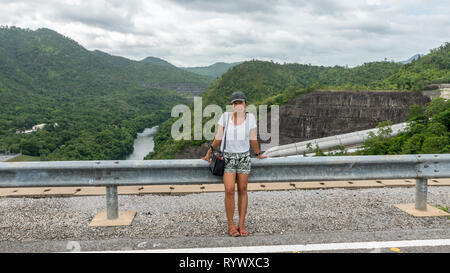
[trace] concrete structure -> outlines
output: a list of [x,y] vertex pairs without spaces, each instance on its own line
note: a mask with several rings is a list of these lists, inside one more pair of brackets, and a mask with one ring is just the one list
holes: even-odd
[[444,99],[449,99],[450,97],[450,84],[441,84],[440,83],[439,88],[441,91],[441,97],[446,98]]

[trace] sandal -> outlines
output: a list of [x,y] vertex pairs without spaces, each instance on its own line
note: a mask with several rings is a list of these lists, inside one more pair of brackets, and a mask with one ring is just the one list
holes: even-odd
[[238,228],[238,230],[241,236],[246,237],[244,236],[248,236],[249,233],[248,232],[245,228],[245,227],[242,226]]
[[240,235],[240,233],[236,228],[235,226],[231,227],[230,227],[228,231],[229,235],[232,237],[236,237]]

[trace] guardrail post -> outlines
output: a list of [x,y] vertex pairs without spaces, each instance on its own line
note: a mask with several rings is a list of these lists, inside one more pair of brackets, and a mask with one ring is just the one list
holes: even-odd
[[415,199],[416,197],[415,204],[415,209],[424,211],[425,210],[427,209],[427,179],[425,178],[417,178],[416,181],[416,194]]
[[104,211],[99,212],[94,218],[89,225],[90,227],[109,226],[118,226],[131,225],[134,218],[136,214],[136,211],[119,211],[118,206],[118,185],[110,185],[106,187],[106,203],[107,207],[106,212]]
[[110,220],[119,218],[118,217],[118,195],[117,186],[106,186],[106,193],[107,213],[107,219],[111,219]]

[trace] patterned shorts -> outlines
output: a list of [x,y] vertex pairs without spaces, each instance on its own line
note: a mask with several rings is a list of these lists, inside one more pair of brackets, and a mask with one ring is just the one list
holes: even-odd
[[225,163],[225,167],[224,172],[234,173],[249,174],[250,174],[251,166],[251,160],[250,153],[251,152],[247,151],[246,152],[238,153],[224,152]]

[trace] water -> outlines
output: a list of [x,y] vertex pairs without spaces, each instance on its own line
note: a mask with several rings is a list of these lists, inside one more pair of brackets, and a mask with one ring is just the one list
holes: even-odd
[[159,126],[155,126],[151,128],[145,128],[143,132],[137,134],[137,137],[134,142],[134,149],[133,153],[126,158],[126,160],[143,160],[145,156],[149,153],[153,151],[154,147],[154,142],[153,138],[156,133],[158,130]]

